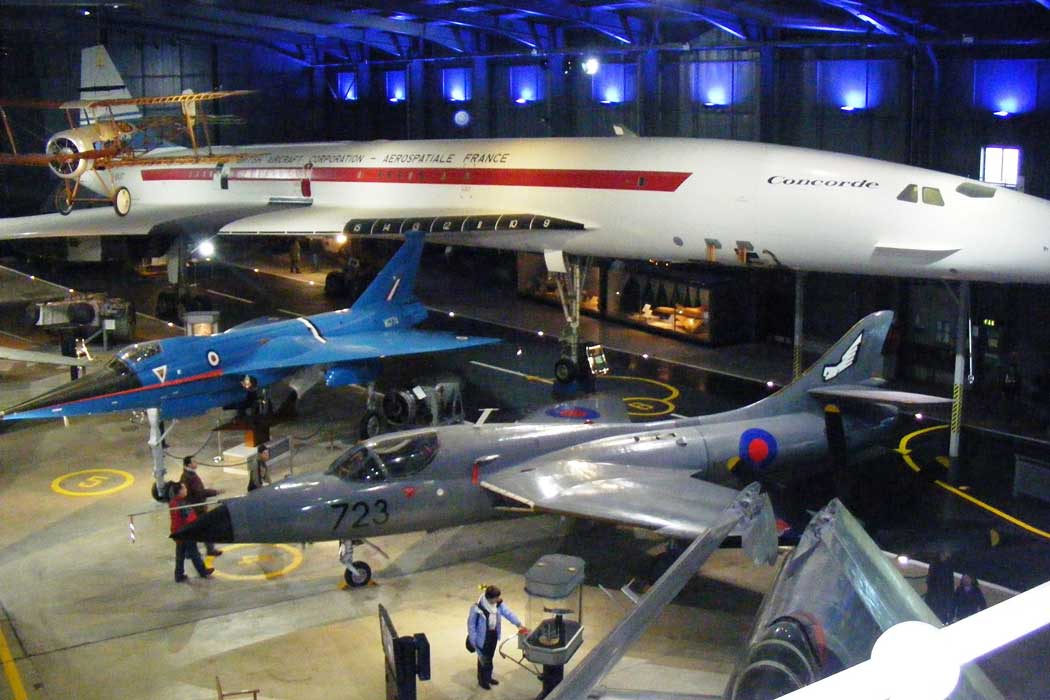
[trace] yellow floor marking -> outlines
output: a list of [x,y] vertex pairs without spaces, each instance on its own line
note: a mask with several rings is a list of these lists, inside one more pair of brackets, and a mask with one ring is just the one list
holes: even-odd
[[[271,547],[285,553],[291,557],[291,561],[285,566],[279,570],[257,574],[237,574],[229,573],[216,569],[213,575],[217,578],[242,581],[269,580],[281,577],[295,570],[302,564],[303,554],[298,548],[285,544],[260,545],[250,544],[234,544],[223,547],[224,554],[229,554],[237,550],[250,547]],[[262,553],[258,554],[242,556],[237,561],[238,566],[247,566],[263,564],[279,559],[272,553]],[[204,563],[208,567],[213,567],[216,562],[216,556],[207,556]],[[232,561],[233,557],[229,557],[226,561]]]
[[[51,489],[58,494],[74,497],[94,497],[112,494],[130,487],[134,482],[133,475],[123,470],[111,469],[88,469],[72,472],[56,478],[51,483]],[[84,489],[93,489],[103,485],[115,475],[121,477],[123,481],[112,487],[100,490],[86,491],[73,491],[63,487],[62,482],[81,475],[87,475],[74,486]]]
[[5,676],[12,691],[13,700],[27,700],[27,695],[15,662],[5,637],[0,629],[0,662],[3,666]]
[[[1050,533],[1042,530],[1026,523],[974,497],[962,490],[967,487],[955,487],[941,480],[935,480],[935,484],[945,490],[1022,529],[1042,538],[1050,539]],[[938,430],[948,429],[948,425],[937,425],[910,433],[902,438],[896,451],[900,454],[905,464],[917,473],[922,470],[911,457],[911,451],[907,446],[911,439],[923,434]],[[947,469],[948,464],[947,460],[939,456],[936,461]]]
[[[662,398],[652,397],[624,397],[623,401],[628,407],[628,415],[642,417],[656,417],[670,414],[675,411],[676,405],[672,402],[680,396],[680,391],[675,387],[660,381],[647,378],[631,376],[605,376],[604,379],[645,382],[654,385],[667,391],[668,395]],[[653,402],[664,405],[664,410],[657,410],[651,406],[646,406],[644,402]]]

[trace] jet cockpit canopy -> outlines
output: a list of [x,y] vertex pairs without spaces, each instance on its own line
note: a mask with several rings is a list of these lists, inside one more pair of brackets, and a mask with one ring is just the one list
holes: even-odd
[[415,474],[421,471],[432,462],[440,446],[436,432],[407,436],[397,436],[358,444],[335,460],[326,472],[348,481],[374,482],[401,478]]

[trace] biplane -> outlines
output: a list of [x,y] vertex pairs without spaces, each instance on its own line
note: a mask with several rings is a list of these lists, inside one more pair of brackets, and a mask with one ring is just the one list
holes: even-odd
[[[132,207],[132,195],[128,188],[117,184],[112,176],[113,169],[132,166],[179,165],[228,162],[242,159],[249,154],[212,154],[211,127],[240,121],[231,115],[208,115],[200,106],[204,103],[250,94],[248,90],[193,92],[188,90],[178,95],[66,101],[0,100],[0,119],[9,152],[0,152],[0,165],[49,167],[62,181],[65,186],[55,192],[55,207],[62,214],[67,216],[78,202],[109,202],[118,216],[126,216]],[[43,153],[19,153],[8,109],[64,110],[70,128],[54,134],[48,139]],[[176,107],[179,114],[141,117],[137,107]],[[177,147],[178,153],[166,154],[173,151],[171,140],[188,139],[189,149]],[[81,183],[86,176],[92,176],[97,186],[83,188],[91,194],[83,194]]]

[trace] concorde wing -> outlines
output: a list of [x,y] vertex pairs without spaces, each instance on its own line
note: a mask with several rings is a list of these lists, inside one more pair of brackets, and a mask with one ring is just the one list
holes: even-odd
[[243,360],[225,369],[226,373],[249,374],[266,370],[293,368],[316,365],[331,365],[391,357],[457,350],[500,342],[497,338],[471,337],[433,331],[413,330],[390,330],[384,331],[358,332],[346,337],[326,338],[313,335],[277,338],[265,343],[255,352]]
[[687,471],[667,468],[643,467],[579,460],[533,461],[486,476],[481,483],[484,488],[533,509],[651,529],[670,537],[694,538],[704,533],[717,521],[719,514],[738,497],[738,491],[696,478]]
[[583,223],[541,212],[525,212],[518,210],[497,211],[478,209],[440,209],[426,210],[408,207],[372,208],[315,205],[265,213],[229,222],[219,231],[223,235],[279,235],[335,235],[341,233],[363,237],[391,237],[414,231],[422,231],[430,237],[452,240],[478,235],[497,235],[583,231],[587,227]]
[[[673,696],[647,690],[609,690],[598,685],[615,666],[631,646],[659,616],[730,533],[741,526],[747,529],[765,521],[771,509],[768,498],[760,493],[758,484],[752,484],[744,490],[717,515],[706,532],[698,536],[674,563],[640,599],[637,606],[603,639],[586,656],[548,696],[549,700],[584,700],[592,698],[623,700],[642,700]],[[692,695],[688,696],[692,700],[716,696]],[[775,539],[775,534],[770,531],[769,536]]]
[[215,234],[227,223],[266,211],[273,212],[287,206],[268,204],[246,205],[231,207],[212,204],[193,205],[134,205],[126,216],[117,216],[111,206],[75,210],[66,216],[57,213],[0,219],[0,240],[27,240],[51,238],[68,238],[106,236],[143,236],[150,235]]

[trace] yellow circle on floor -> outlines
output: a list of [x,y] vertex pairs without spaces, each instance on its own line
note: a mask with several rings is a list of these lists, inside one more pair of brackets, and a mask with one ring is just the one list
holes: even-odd
[[76,471],[56,478],[51,483],[51,489],[58,494],[75,497],[94,497],[113,494],[129,487],[134,483],[133,475],[125,471],[114,469],[101,468]]
[[[269,580],[286,575],[300,566],[303,560],[303,555],[300,549],[287,544],[246,544],[216,545],[224,552],[221,557],[209,556],[205,558],[206,566],[213,567],[220,561],[226,569],[231,562],[238,567],[262,569],[261,573],[242,574],[229,572],[216,568],[213,575],[218,578],[244,581]],[[257,548],[256,553],[233,556],[229,555],[247,548]],[[279,568],[267,570],[268,565],[279,564],[286,559],[288,561]]]

